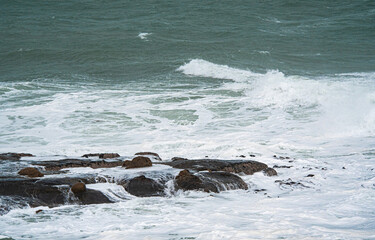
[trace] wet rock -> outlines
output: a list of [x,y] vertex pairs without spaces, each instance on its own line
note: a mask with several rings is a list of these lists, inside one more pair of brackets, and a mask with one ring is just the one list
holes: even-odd
[[269,176],[277,176],[277,173],[275,169],[271,168],[267,168],[263,170],[264,175]]
[[122,166],[128,169],[133,168],[149,167],[153,165],[152,164],[151,160],[147,157],[141,156],[137,156],[139,157],[136,157],[132,160],[131,161],[127,160],[124,162]]
[[177,175],[175,179],[176,183],[178,189],[189,190],[199,190],[204,189],[203,183],[201,179],[198,177],[194,175],[188,170],[184,169],[186,170],[183,170]]
[[82,167],[101,168],[110,168],[120,166],[124,163],[123,162],[119,160],[109,161],[102,160],[98,161],[85,159],[62,159],[64,160],[50,161],[44,161],[33,163],[34,165],[43,166],[44,166],[46,171],[58,171],[65,168]]
[[34,207],[41,206],[46,206],[53,207],[65,204],[73,204],[71,203],[85,204],[112,203],[104,194],[99,191],[88,189],[84,192],[79,193],[75,194],[77,198],[74,200],[69,199],[69,185],[54,185],[56,182],[61,184],[61,181],[40,181],[36,179],[12,178],[0,178],[0,195],[4,196],[8,196],[13,199],[22,198],[23,202],[27,202],[30,206]]
[[252,154],[248,155],[251,157],[256,157],[256,155]]
[[80,182],[77,183],[76,183],[71,187],[71,191],[75,194],[82,193],[86,191],[86,185],[84,183]]
[[260,162],[248,160],[247,161],[237,160],[220,160],[206,159],[192,160],[182,159],[178,159],[170,162],[158,163],[161,164],[165,164],[175,168],[192,170],[193,171],[203,171],[207,170],[214,171],[221,171],[237,173],[244,173],[250,175],[256,172],[261,171],[269,167],[265,164]]
[[140,197],[163,196],[164,196],[164,189],[163,185],[150,178],[146,178],[143,174],[130,180],[124,185],[125,190],[131,194]]
[[246,158],[246,156],[244,155],[240,155],[235,157]]
[[275,183],[277,183],[281,186],[280,187],[290,186],[288,187],[299,188],[309,188],[309,187],[300,182],[296,182],[289,178],[290,179],[284,180],[276,180]]
[[152,152],[139,152],[134,154],[137,156],[151,156],[156,160],[162,161],[161,157],[156,153]]
[[316,175],[312,174],[309,174],[305,177],[314,177]]
[[121,156],[117,153],[91,153],[89,154],[85,154],[81,156],[86,158],[93,157],[98,157],[102,159],[116,158]]
[[248,188],[247,184],[244,182],[242,178],[234,174],[226,172],[201,172],[197,174],[201,180],[202,182],[204,191],[213,192],[219,192],[223,191],[230,190],[242,189],[247,190]]
[[38,169],[30,167],[28,167],[23,169],[18,172],[19,175],[23,175],[33,178],[38,177],[42,177],[45,175],[41,173]]
[[293,166],[288,166],[284,165],[280,166],[278,165],[274,165],[273,168],[290,168]]
[[172,161],[185,160],[189,160],[186,158],[178,157],[174,157],[170,160]]
[[3,160],[16,161],[21,159],[21,157],[30,157],[34,156],[34,155],[27,153],[1,153],[0,156],[0,160]]

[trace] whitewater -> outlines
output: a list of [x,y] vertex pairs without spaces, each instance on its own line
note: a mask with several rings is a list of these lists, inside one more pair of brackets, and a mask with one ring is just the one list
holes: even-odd
[[[36,216],[34,207],[15,208],[0,218],[0,239],[199,239],[375,239],[375,170],[374,163],[375,150],[375,72],[365,72],[311,76],[287,75],[276,69],[260,72],[224,65],[202,59],[191,59],[172,70],[170,78],[142,83],[109,83],[99,79],[87,84],[85,75],[71,76],[74,80],[55,78],[0,83],[0,127],[1,137],[0,152],[31,152],[37,156],[27,160],[49,160],[67,156],[75,157],[90,152],[116,152],[123,156],[129,156],[140,151],[155,151],[166,161],[176,156],[189,158],[248,159],[252,157],[271,166],[288,166],[283,168],[277,168],[278,176],[266,177],[261,173],[243,177],[250,190],[237,190],[218,193],[206,193],[193,191],[172,193],[163,198],[158,197],[142,198],[130,195],[121,187],[112,183],[91,184],[86,187],[101,191],[117,203],[81,206],[69,205],[54,208],[38,207],[44,211]],[[89,173],[117,176],[122,169],[69,168],[65,176]],[[160,167],[143,169],[142,172],[169,171],[176,174],[171,168]],[[3,175],[11,163],[1,163]],[[297,186],[277,182],[300,182]]]

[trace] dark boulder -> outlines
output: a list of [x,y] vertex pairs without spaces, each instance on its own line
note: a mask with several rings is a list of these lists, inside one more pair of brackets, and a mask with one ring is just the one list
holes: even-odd
[[135,157],[132,161],[127,160],[124,162],[122,166],[128,169],[133,168],[149,167],[153,165],[152,164],[151,160],[147,157],[141,156],[137,156],[139,157]]
[[151,156],[155,159],[160,161],[162,160],[160,156],[156,153],[152,152],[139,152],[134,154],[137,156]]
[[147,178],[143,175],[142,175],[129,180],[124,186],[125,190],[131,194],[140,197],[162,196],[164,196],[164,186],[161,184],[152,179],[148,178]]
[[277,176],[277,173],[275,169],[271,168],[267,168],[263,170],[264,175],[269,176]]
[[30,167],[28,167],[23,169],[18,172],[19,175],[25,175],[32,178],[38,177],[42,177],[45,175],[41,173],[38,169]]
[[169,162],[164,162],[159,164],[165,164],[175,168],[184,169],[188,169],[194,171],[203,171],[207,170],[212,171],[221,171],[237,173],[244,173],[250,175],[256,172],[258,172],[268,168],[266,164],[260,162],[248,160],[244,161],[240,160],[217,160],[207,159],[191,160],[179,158]]
[[71,187],[71,191],[75,194],[82,193],[86,191],[86,185],[84,183],[80,182],[77,183],[76,183]]
[[175,181],[176,185],[178,189],[189,190],[204,190],[204,188],[202,180],[198,177],[194,175],[188,170],[184,169],[186,170],[183,170],[176,176]]

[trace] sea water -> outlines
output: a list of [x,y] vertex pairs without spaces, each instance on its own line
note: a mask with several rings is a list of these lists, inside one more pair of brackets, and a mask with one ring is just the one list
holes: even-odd
[[[0,1],[0,152],[30,152],[36,155],[36,160],[49,160],[55,155],[78,156],[91,152],[117,152],[123,156],[130,156],[139,151],[155,151],[165,160],[177,156],[191,158],[241,159],[240,154],[273,166],[287,165],[291,168],[277,168],[279,175],[271,178],[259,173],[243,177],[250,187],[248,191],[241,190],[216,193],[180,192],[164,197],[139,198],[130,195],[122,188],[110,183],[94,184],[87,187],[100,190],[117,203],[85,206],[70,205],[47,209],[36,216],[34,208],[16,208],[0,217],[0,239],[288,239],[375,239],[375,5],[373,1],[210,1],[204,2],[182,1],[85,1],[44,2],[26,1]],[[66,174],[92,173],[117,176],[122,169],[73,169]],[[1,166],[2,175],[17,174],[10,171],[12,162]],[[298,186],[280,185],[276,180],[300,182]],[[291,163],[275,156],[289,156]],[[166,167],[157,170],[178,173]],[[266,189],[260,193],[254,189]]]

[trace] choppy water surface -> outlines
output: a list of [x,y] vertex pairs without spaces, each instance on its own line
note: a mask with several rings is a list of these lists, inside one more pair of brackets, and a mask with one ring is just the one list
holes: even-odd
[[[277,3],[264,1],[245,3],[227,2],[193,3],[189,1],[174,1],[159,3],[124,2],[100,3],[96,1],[41,3],[21,1],[11,2],[4,1],[1,8],[0,41],[0,152],[30,152],[40,157],[50,155],[78,156],[90,152],[117,152],[127,157],[139,151],[156,151],[165,159],[177,156],[196,158],[208,157],[234,160],[239,155],[256,154],[256,159],[271,166],[286,164],[280,159],[272,158],[274,154],[293,158],[292,168],[278,169],[279,176],[271,178],[259,174],[244,177],[250,187],[250,191],[232,191],[215,194],[189,192],[162,198],[132,198],[112,204],[85,206],[63,206],[35,215],[35,208],[15,209],[0,218],[0,237],[18,239],[82,238],[95,239],[288,239],[375,239],[375,210],[373,202],[375,195],[375,61],[375,7],[373,1],[313,1],[308,3],[283,1]],[[290,179],[304,183],[305,188],[281,187],[274,181]],[[93,186],[105,192],[122,191],[109,184]],[[253,192],[256,188],[267,189],[267,195]],[[70,169],[75,173],[94,170]],[[3,164],[3,176],[8,166]],[[314,178],[305,178],[309,174],[314,174]]]

